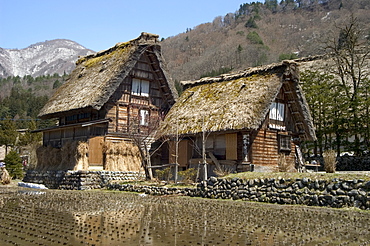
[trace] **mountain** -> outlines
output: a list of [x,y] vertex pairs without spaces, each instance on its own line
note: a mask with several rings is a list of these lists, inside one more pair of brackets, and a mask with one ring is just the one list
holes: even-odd
[[193,28],[188,28],[185,32],[162,40],[162,51],[173,79],[178,81],[199,79],[204,76],[213,76],[227,71],[244,69],[250,67],[272,63],[282,60],[317,55],[325,52],[323,48],[328,37],[334,38],[339,37],[338,27],[343,26],[352,14],[357,18],[368,40],[370,40],[370,0],[365,0],[268,0],[241,5],[239,9],[232,13],[217,17],[212,22],[201,24]]
[[33,44],[26,48],[22,49],[6,49],[0,48],[0,77],[5,78],[9,76],[18,76],[22,77],[26,75],[30,75],[34,77],[44,75],[57,73],[61,75],[65,73],[69,73],[75,68],[75,62],[79,56],[85,56],[94,52],[73,41],[64,39],[57,39]]

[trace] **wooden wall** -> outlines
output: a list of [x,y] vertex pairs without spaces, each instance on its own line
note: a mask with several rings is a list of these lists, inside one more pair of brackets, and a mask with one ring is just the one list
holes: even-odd
[[[119,87],[105,106],[105,118],[110,118],[114,120],[109,125],[109,133],[127,133],[132,132],[146,134],[150,133],[152,129],[157,127],[159,121],[163,114],[169,107],[169,102],[167,102],[164,96],[165,91],[169,89],[163,83],[164,79],[159,71],[153,69],[153,65],[157,61],[153,61],[149,53],[144,53],[128,76],[122,81]],[[141,80],[149,81],[149,96],[139,95],[132,93],[132,82],[134,78]],[[148,111],[148,125],[140,125],[140,110],[144,110]]]
[[[192,145],[190,140],[182,140],[179,142],[178,149],[179,149],[178,158],[179,167],[187,167],[192,156]],[[176,163],[176,142],[174,141],[170,141],[169,144],[169,163]]]
[[275,130],[263,129],[259,129],[253,138],[253,142],[251,143],[252,155],[252,163],[256,165],[269,166],[274,166],[278,167],[278,161],[280,153],[285,153],[287,162],[294,166],[295,158],[295,145],[291,140],[291,151],[289,152],[284,151],[284,152],[279,151],[278,132]]

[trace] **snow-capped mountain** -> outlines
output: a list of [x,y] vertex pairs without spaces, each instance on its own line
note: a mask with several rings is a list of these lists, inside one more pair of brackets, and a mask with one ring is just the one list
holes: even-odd
[[64,39],[58,39],[54,40],[33,44],[26,48],[22,49],[6,49],[0,48],[0,77],[17,76],[22,77],[26,75],[30,75],[34,77],[44,75],[58,73],[58,74],[69,73],[74,69],[77,60],[79,56],[85,56],[94,52],[73,41]]

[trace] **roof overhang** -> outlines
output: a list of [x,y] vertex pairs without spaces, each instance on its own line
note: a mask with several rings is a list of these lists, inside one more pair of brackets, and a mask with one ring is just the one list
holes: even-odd
[[83,122],[72,124],[65,125],[52,127],[49,128],[39,129],[32,131],[32,133],[43,132],[53,131],[58,130],[71,128],[80,127],[86,127],[94,125],[104,124],[109,122],[111,121],[110,117],[109,119],[103,119],[92,121]]

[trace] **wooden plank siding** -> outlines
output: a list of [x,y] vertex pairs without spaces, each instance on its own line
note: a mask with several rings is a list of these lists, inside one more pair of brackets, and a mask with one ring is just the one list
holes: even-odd
[[289,152],[279,152],[278,133],[276,130],[264,129],[260,129],[254,139],[251,147],[252,149],[252,163],[256,165],[271,166],[278,166],[279,153],[283,153],[286,155],[286,159],[290,164],[294,165],[295,159],[294,144],[291,140],[291,151]]
[[[106,117],[114,120],[109,124],[108,133],[114,133],[140,132],[146,135],[153,128],[157,126],[159,120],[162,116],[161,109],[167,102],[166,102],[159,82],[152,67],[152,63],[147,54],[143,54],[132,70],[131,69],[130,75],[123,80],[119,88],[110,99],[106,105]],[[136,95],[132,94],[132,82],[134,78],[149,81],[149,95]],[[148,126],[140,125],[140,110],[148,110]]]

